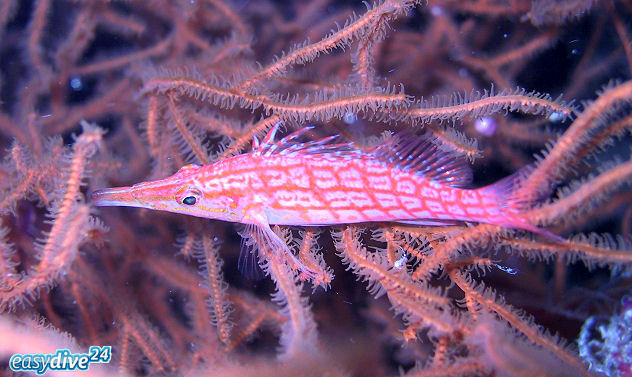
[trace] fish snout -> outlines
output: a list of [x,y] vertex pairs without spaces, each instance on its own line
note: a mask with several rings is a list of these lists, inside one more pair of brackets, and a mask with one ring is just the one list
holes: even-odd
[[114,188],[108,188],[94,191],[91,195],[92,204],[96,206],[138,206],[136,198],[133,195],[132,187],[118,187]]

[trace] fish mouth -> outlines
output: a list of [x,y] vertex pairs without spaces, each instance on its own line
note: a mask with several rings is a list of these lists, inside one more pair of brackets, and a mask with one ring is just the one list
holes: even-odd
[[138,201],[133,195],[133,187],[117,187],[115,188],[108,188],[95,191],[91,194],[91,200],[93,205],[98,206],[119,206],[138,207],[139,205]]

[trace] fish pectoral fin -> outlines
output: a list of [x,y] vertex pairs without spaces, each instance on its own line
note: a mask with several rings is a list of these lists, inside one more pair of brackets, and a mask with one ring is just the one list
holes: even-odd
[[257,239],[262,239],[262,237],[258,235],[259,229],[257,226],[249,224],[245,225],[239,224],[241,229],[238,232],[242,238],[240,244],[240,252],[238,260],[238,269],[245,278],[252,280],[260,280],[264,278],[265,274],[259,263],[259,245]]
[[242,249],[240,253],[240,261],[243,259],[241,253],[247,253],[244,258],[244,267],[248,267],[246,264],[246,259],[251,258],[248,254],[258,255],[255,253],[261,253],[262,248],[268,248],[267,253],[282,253],[288,260],[293,269],[297,269],[303,274],[313,280],[317,276],[317,272],[309,268],[292,253],[287,244],[279,235],[272,230],[268,222],[267,216],[263,210],[251,210],[247,211],[247,217],[250,222],[240,234],[242,237]]

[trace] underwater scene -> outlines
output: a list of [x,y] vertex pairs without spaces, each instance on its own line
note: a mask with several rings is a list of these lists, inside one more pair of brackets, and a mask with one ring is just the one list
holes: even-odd
[[0,376],[337,376],[476,377],[587,376],[632,377],[632,0],[385,0],[373,2],[312,0],[0,0]]

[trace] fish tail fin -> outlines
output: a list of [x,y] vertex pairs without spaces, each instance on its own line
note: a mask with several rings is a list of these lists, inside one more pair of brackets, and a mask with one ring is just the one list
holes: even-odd
[[543,228],[538,227],[535,223],[526,216],[526,212],[532,209],[539,203],[547,198],[534,194],[527,194],[522,189],[528,178],[536,167],[533,165],[529,165],[525,167],[493,184],[484,187],[480,189],[480,194],[490,202],[495,202],[499,207],[503,220],[498,221],[500,225],[513,228],[523,229],[543,236],[555,242],[565,242],[565,239]]
[[542,236],[556,243],[564,243],[568,241],[564,238],[544,228],[539,227],[531,223],[529,219],[524,216],[519,215],[514,217],[509,221],[507,225],[511,227],[526,230],[531,232]]
[[524,194],[522,187],[534,169],[534,166],[529,165],[514,173],[488,186],[483,187],[479,189],[480,193],[484,197],[492,198],[492,200],[496,200],[499,205],[505,212],[512,213],[523,212],[528,210],[543,199],[531,194]]

